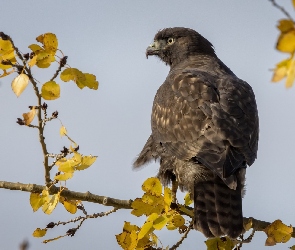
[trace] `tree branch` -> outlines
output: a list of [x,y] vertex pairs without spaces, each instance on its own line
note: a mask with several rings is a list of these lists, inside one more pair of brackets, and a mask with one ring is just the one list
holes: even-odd
[[[133,200],[121,200],[105,196],[101,196],[93,194],[89,192],[81,193],[83,192],[77,192],[69,190],[63,189],[60,195],[68,199],[85,201],[90,202],[101,204],[105,206],[112,206],[117,208],[126,209],[132,209],[131,205],[132,201]],[[33,184],[25,184],[17,182],[17,183],[12,182],[0,181],[0,188],[2,188],[12,190],[17,190],[26,192],[41,193],[46,187],[41,185]],[[59,192],[60,190],[61,189],[55,186],[51,186],[50,188],[50,192],[51,194],[55,194]]]
[[[63,189],[60,195],[68,199],[85,201],[89,202],[96,203],[106,206],[110,206],[121,209],[132,209],[131,205],[134,200],[122,200],[109,197],[105,196],[102,196],[90,193],[89,191],[84,193],[80,192],[70,191],[72,190]],[[41,185],[33,184],[25,184],[17,182],[18,183],[4,181],[0,181],[0,188],[12,190],[17,190],[26,192],[41,193],[46,187]],[[244,225],[251,223],[251,227],[256,231],[263,231],[267,226],[271,224],[270,222],[263,221],[250,217],[248,218],[244,217]],[[50,194],[57,194],[61,189],[55,186],[50,187]],[[293,227],[293,232],[291,236],[295,239],[295,227]],[[189,216],[191,215],[185,214]]]

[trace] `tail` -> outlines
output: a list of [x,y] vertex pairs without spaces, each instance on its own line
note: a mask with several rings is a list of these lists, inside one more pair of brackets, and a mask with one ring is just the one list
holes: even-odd
[[199,231],[200,231],[207,237],[218,237],[223,235],[227,235],[231,238],[237,238],[243,231],[242,198],[241,190],[242,186],[241,181],[238,177],[236,190],[231,189],[223,182],[221,178],[215,175],[216,176],[209,180],[205,180],[200,182],[196,182],[194,186],[194,228]]

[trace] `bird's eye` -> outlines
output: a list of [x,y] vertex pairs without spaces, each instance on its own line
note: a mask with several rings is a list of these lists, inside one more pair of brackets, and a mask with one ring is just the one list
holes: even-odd
[[173,38],[168,38],[167,40],[167,44],[170,45],[174,43],[175,39]]

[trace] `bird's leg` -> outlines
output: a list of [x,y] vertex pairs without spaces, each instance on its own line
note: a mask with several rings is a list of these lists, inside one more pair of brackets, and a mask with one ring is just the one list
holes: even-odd
[[176,195],[178,187],[178,183],[177,180],[172,180],[172,203],[176,203]]

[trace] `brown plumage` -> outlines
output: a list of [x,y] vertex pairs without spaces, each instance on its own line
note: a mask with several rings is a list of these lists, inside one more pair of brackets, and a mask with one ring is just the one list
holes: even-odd
[[147,48],[146,56],[156,55],[170,67],[170,71],[166,79],[158,90],[154,100],[151,117],[152,133],[134,164],[135,169],[155,159],[160,161],[158,177],[164,185],[168,185],[172,180],[177,180],[181,190],[189,191],[194,199],[194,227],[208,237],[227,235],[232,238],[238,237],[243,231],[242,196],[245,178],[246,166],[250,166],[256,160],[258,145],[258,115],[254,93],[248,84],[237,77],[216,55],[211,43],[194,30],[185,28],[168,28],[160,31],[155,35],[154,42]]

